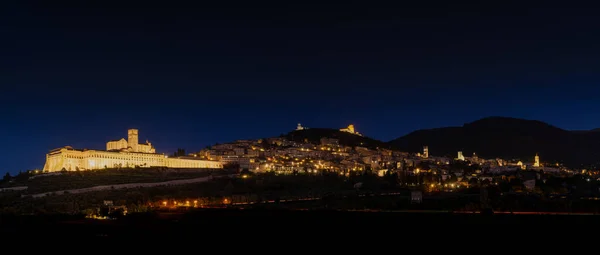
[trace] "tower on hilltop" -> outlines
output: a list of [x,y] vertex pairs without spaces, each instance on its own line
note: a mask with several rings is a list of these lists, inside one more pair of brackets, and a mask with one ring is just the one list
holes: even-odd
[[129,129],[128,132],[128,145],[133,151],[137,151],[137,149],[139,142],[139,133],[138,129]]
[[465,160],[465,158],[462,151],[458,151],[457,159],[463,161]]
[[536,153],[534,160],[534,167],[540,167],[540,158],[538,154]]
[[122,150],[126,150],[130,152],[154,153],[156,152],[152,144],[148,140],[143,144],[139,144],[139,133],[138,129],[128,129],[127,135],[127,141],[124,137],[118,140],[114,140],[107,142],[106,147],[106,151]]
[[423,146],[423,158],[427,158],[429,157],[429,153],[428,146]]

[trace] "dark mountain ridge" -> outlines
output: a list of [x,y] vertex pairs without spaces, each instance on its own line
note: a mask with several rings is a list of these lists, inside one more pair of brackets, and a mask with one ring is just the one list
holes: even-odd
[[300,130],[296,130],[292,131],[285,135],[287,139],[298,142],[309,142],[319,144],[321,138],[325,137],[338,139],[340,145],[349,146],[359,146],[366,147],[371,149],[380,148],[386,148],[390,146],[386,143],[378,140],[341,131],[337,129],[323,128],[310,128],[308,129]]
[[460,127],[448,127],[415,131],[387,143],[395,149],[411,152],[420,152],[425,144],[429,147],[430,155],[449,156],[455,157],[458,151],[463,151],[464,155],[468,156],[475,152],[480,156],[487,158],[519,159],[526,162],[532,161],[537,152],[540,156],[543,162],[559,162],[572,167],[578,167],[596,164],[600,158],[600,150],[596,148],[600,141],[600,134],[597,130],[581,131],[572,131],[564,130],[540,121],[505,117],[487,117],[464,125]]

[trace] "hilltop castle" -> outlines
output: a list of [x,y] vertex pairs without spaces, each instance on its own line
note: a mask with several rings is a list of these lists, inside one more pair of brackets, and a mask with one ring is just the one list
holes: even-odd
[[351,124],[346,128],[339,129],[339,131],[350,133],[355,135],[362,136],[362,134],[359,134],[361,133],[355,131],[354,126],[355,125]]
[[193,157],[184,157],[170,158],[163,154],[157,154],[152,144],[147,141],[143,144],[139,144],[138,139],[139,134],[137,129],[128,129],[128,140],[123,139],[110,141],[106,144],[106,151],[100,150],[77,150],[68,145],[64,147],[52,150],[46,155],[46,162],[42,171],[48,172],[52,172],[64,170],[71,171],[126,167],[157,167],[180,168],[223,168],[222,164],[218,161],[200,160]]
[[[355,125],[351,124],[349,126],[345,128],[339,129],[339,131],[349,133],[360,136],[362,136],[363,135],[355,131],[354,126]],[[301,125],[301,123],[298,123],[296,129],[294,130],[298,131],[303,130],[307,130],[308,128]]]

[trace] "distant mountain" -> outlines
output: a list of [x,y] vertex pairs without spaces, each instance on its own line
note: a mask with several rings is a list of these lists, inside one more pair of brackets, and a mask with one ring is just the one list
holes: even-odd
[[310,129],[299,130],[295,130],[285,135],[288,140],[299,142],[303,142],[305,141],[313,143],[320,143],[320,139],[324,137],[338,139],[340,144],[346,146],[361,146],[374,149],[378,147],[382,148],[386,148],[389,146],[384,142],[370,138],[349,133],[340,131],[338,129],[320,128],[308,128]]
[[537,152],[543,162],[560,162],[566,165],[576,167],[584,165],[588,166],[600,162],[600,130],[578,131],[569,131],[561,129],[540,121],[503,117],[488,117],[464,125],[460,127],[449,127],[414,131],[409,134],[393,140],[387,143],[393,148],[410,152],[421,152],[423,146],[427,145],[431,155],[448,156],[456,157],[458,151],[463,151],[464,156],[470,156],[475,151],[478,156],[489,158],[519,159],[525,161],[532,161]]

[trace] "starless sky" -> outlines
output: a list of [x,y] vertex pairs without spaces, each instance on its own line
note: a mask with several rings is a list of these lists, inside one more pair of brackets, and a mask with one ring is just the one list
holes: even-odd
[[459,125],[488,116],[506,116],[540,120],[565,129],[590,129],[600,127],[599,72],[600,19],[593,8],[572,9],[565,6],[527,7],[522,1],[518,6],[429,3],[419,6],[402,5],[373,7],[356,4],[332,5],[291,5],[283,2],[262,6],[254,1],[247,6],[231,4],[179,6],[152,5],[82,1],[42,1],[38,2],[16,1],[13,5],[3,1],[0,11],[0,136],[0,173],[42,168],[48,150],[67,145],[78,148],[105,149],[105,141],[126,137],[127,128],[139,128],[141,141],[149,139],[161,153],[171,153],[179,147],[193,152],[217,142],[276,136],[294,129],[298,121],[306,126],[339,128],[354,123],[358,131],[376,139],[391,140],[417,129]]

